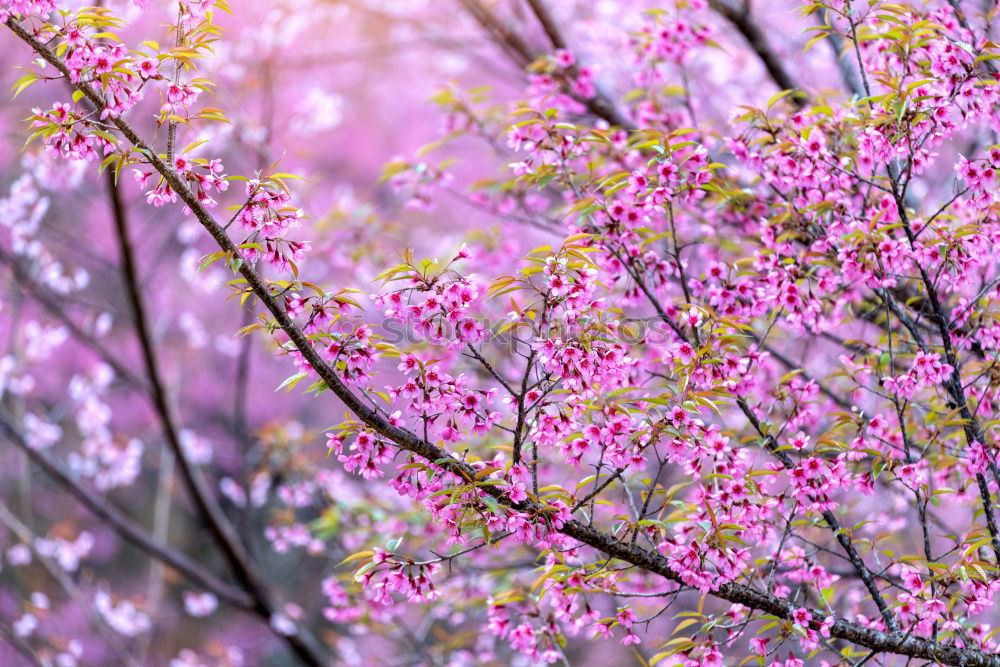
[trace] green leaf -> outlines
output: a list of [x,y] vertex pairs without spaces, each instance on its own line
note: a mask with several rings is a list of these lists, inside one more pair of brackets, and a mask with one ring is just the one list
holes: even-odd
[[307,373],[299,373],[285,379],[275,390],[276,391],[283,389],[283,388],[289,391],[302,380],[307,377]]
[[11,86],[12,94],[12,98],[17,98],[20,93],[38,80],[38,75],[32,72],[21,77]]

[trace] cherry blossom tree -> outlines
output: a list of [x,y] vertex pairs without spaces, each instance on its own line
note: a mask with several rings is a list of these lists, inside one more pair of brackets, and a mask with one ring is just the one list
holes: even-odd
[[5,62],[14,67],[0,217],[3,286],[0,424],[4,447],[0,624],[5,662],[43,665],[462,664],[851,665],[999,665],[995,602],[1000,583],[998,306],[1000,112],[993,2],[976,0],[775,2],[725,0],[368,2],[293,0],[271,3],[0,0]]

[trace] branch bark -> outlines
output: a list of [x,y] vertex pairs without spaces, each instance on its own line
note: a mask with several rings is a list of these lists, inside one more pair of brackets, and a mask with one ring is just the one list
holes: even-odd
[[[215,498],[201,472],[190,460],[181,443],[179,422],[167,392],[156,353],[140,283],[137,258],[129,235],[127,215],[113,170],[109,169],[107,175],[117,240],[121,257],[123,279],[134,317],[145,370],[151,389],[151,395],[168,443],[189,493],[197,509],[240,584],[249,594],[259,615],[268,622],[280,610],[273,594],[266,585]],[[320,666],[325,661],[315,639],[301,627],[293,636],[275,632],[305,664]],[[96,106],[102,109],[103,103],[88,96]]]
[[[802,91],[785,68],[780,59],[770,45],[763,31],[746,6],[739,8],[735,7],[726,0],[709,0],[710,7],[726,19],[737,29],[760,60],[771,78],[780,90]],[[795,106],[800,108],[805,105],[806,95],[802,93],[797,95],[793,93],[789,98]]]
[[29,271],[16,258],[0,247],[0,262],[9,265],[15,279],[25,292],[54,317],[60,320],[76,341],[82,342],[89,347],[106,363],[115,371],[116,376],[133,387],[149,392],[149,387],[145,380],[134,373],[125,365],[95,337],[86,331],[72,319],[60,305],[55,294],[32,278]]
[[246,593],[224,582],[186,555],[158,542],[139,524],[113,506],[100,499],[97,495],[84,487],[42,452],[29,446],[8,415],[0,414],[0,431],[4,432],[7,440],[23,452],[28,458],[96,517],[103,521],[121,537],[151,557],[169,566],[199,586],[214,593],[221,599],[240,608],[252,608],[252,601]]
[[[522,68],[532,63],[538,56],[521,36],[506,26],[503,21],[477,0],[458,0],[468,12],[516,62]],[[609,124],[629,130],[637,129],[634,124],[625,117],[606,96],[599,92],[593,98],[583,98],[567,91],[568,94],[586,107],[589,113],[599,118],[606,120]],[[566,43],[553,19],[542,3],[537,0],[530,1],[533,11],[543,25],[543,29],[556,48],[566,48]]]

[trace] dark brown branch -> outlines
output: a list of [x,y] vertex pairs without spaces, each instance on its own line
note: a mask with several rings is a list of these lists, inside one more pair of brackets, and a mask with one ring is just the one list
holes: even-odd
[[169,566],[199,586],[215,594],[221,599],[240,608],[251,608],[252,601],[247,594],[222,581],[186,555],[158,542],[150,536],[144,528],[115,507],[103,501],[95,494],[81,486],[76,480],[40,451],[29,446],[22,435],[14,426],[7,415],[0,414],[0,430],[4,431],[7,440],[12,443],[52,479],[62,487],[92,514],[103,521],[125,540],[157,560]]
[[801,108],[805,104],[806,96],[785,68],[780,59],[770,46],[763,31],[752,15],[747,7],[739,8],[735,7],[727,0],[709,0],[710,7],[730,22],[741,34],[764,66],[770,77],[780,90],[800,91],[789,96],[794,105]]
[[88,346],[106,363],[115,371],[116,376],[132,386],[147,391],[149,390],[148,384],[128,368],[97,339],[77,324],[58,303],[56,295],[33,279],[29,272],[16,258],[0,247],[0,261],[10,266],[15,279],[25,292],[53,316],[60,320],[75,340]]
[[[113,170],[108,169],[107,179],[119,249],[121,256],[123,280],[134,317],[144,365],[151,389],[151,397],[161,422],[167,442],[178,464],[182,477],[197,509],[240,584],[251,596],[261,617],[269,621],[279,608],[272,592],[268,589],[200,472],[190,460],[180,440],[180,427],[165,386],[155,350],[143,296],[141,292],[137,258],[129,234],[127,216]],[[303,631],[290,636],[279,634],[305,664],[320,666],[325,662],[315,642]],[[92,100],[100,108],[102,103]]]
[[0,623],[0,635],[23,657],[34,667],[45,667],[45,665],[29,644],[20,637],[5,623]]
[[[532,63],[537,57],[533,50],[521,36],[506,26],[503,21],[477,0],[458,0],[468,13],[489,33],[500,47],[509,54],[519,67],[523,68]],[[614,126],[630,130],[636,129],[634,124],[627,119],[606,96],[599,92],[593,98],[584,98],[574,94],[569,90],[566,81],[562,81],[564,91],[587,108],[588,112]],[[534,12],[536,3],[541,9],[544,19],[538,17],[546,33],[556,48],[566,48],[565,42],[551,16],[540,2],[531,2]],[[575,68],[570,68],[571,75]]]
[[[859,98],[865,97],[865,92],[857,70],[852,66],[851,59],[844,47],[844,41],[840,34],[832,30],[827,34],[827,39],[837,63],[838,68],[845,85],[851,93]],[[822,26],[831,26],[831,17],[829,9],[816,12],[818,23]]]
[[568,44],[562,34],[561,30],[549,11],[543,0],[527,0],[527,2],[553,46],[557,49],[568,49]]
[[60,586],[79,609],[85,613],[90,623],[106,642],[109,648],[118,659],[118,663],[126,667],[140,667],[139,663],[133,656],[121,636],[111,628],[106,618],[93,605],[91,601],[72,577],[50,556],[40,552],[33,531],[11,512],[4,503],[0,501],[0,522],[29,549],[33,557]]
[[[898,625],[874,580],[873,575],[864,562],[847,533],[841,526],[835,515],[829,510],[823,510],[822,515],[828,526],[835,536],[855,570],[869,592],[881,615],[886,627],[898,632]],[[742,398],[737,400],[737,404],[760,437],[763,438],[765,447],[778,459],[785,468],[789,470],[796,466],[787,453],[781,449],[775,438],[767,433],[757,416],[747,402]]]
[[519,463],[521,459],[523,436],[526,412],[525,399],[527,392],[528,381],[532,370],[536,353],[533,348],[526,362],[525,370],[522,378],[520,391],[517,395],[517,414],[512,453],[512,459],[514,464]]
[[460,3],[482,28],[488,32],[494,40],[515,62],[519,68],[523,69],[533,62],[535,58],[531,49],[518,33],[511,31],[496,17],[492,13],[476,0],[459,0]]

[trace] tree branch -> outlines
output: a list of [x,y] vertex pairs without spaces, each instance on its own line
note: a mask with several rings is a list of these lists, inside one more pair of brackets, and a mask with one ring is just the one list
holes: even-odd
[[[253,598],[256,611],[268,622],[279,609],[274,596],[264,582],[200,472],[190,460],[181,442],[179,423],[166,390],[154,345],[138,274],[138,264],[129,235],[127,215],[116,181],[115,173],[109,168],[107,176],[117,239],[122,262],[122,272],[127,294],[134,316],[145,369],[151,389],[151,396],[162,425],[169,446],[178,465],[181,475],[198,511],[241,585]],[[290,636],[275,631],[306,664],[319,666],[325,663],[314,639],[303,631]],[[102,104],[91,99],[100,109]]]
[[0,635],[20,654],[34,667],[46,667],[39,657],[31,647],[31,646],[22,639],[5,623],[0,623]]
[[106,523],[121,537],[153,558],[169,566],[199,586],[214,593],[220,598],[240,608],[252,608],[252,601],[246,593],[222,581],[186,555],[158,542],[150,536],[142,526],[80,485],[76,480],[40,451],[29,446],[23,437],[10,420],[9,415],[0,414],[0,428],[5,434],[8,441],[12,443],[51,478],[62,487],[92,514]]
[[752,15],[747,7],[739,9],[730,4],[727,0],[709,0],[710,7],[726,19],[737,29],[760,60],[772,80],[780,90],[800,91],[789,96],[793,104],[799,108],[803,107],[807,97],[788,72],[769,44],[763,31]]
[[[898,631],[898,625],[874,580],[872,573],[868,568],[854,546],[852,541],[840,524],[835,515],[829,510],[823,510],[822,515],[826,523],[845,552],[855,570],[869,592],[881,615],[886,627],[894,631]],[[765,446],[781,463],[788,470],[794,468],[795,464],[785,451],[781,450],[775,438],[767,433],[756,414],[745,400],[741,398],[737,402],[739,407],[760,437],[764,439]]]
[[[511,30],[495,15],[477,0],[458,0],[473,17],[515,61],[522,68],[532,63],[538,57],[519,34]],[[629,130],[635,130],[636,126],[622,114],[606,96],[599,92],[593,98],[584,98],[566,91],[574,99],[584,105],[591,114],[599,118],[606,120],[609,124]],[[528,0],[550,40],[556,48],[566,48],[566,44],[550,14],[539,0]],[[576,68],[570,68],[571,75]]]
[[115,371],[116,376],[132,386],[148,392],[149,388],[145,380],[134,373],[127,367],[96,338],[79,326],[65,311],[59,304],[55,295],[46,287],[36,282],[25,267],[15,257],[8,254],[4,249],[0,247],[0,262],[6,263],[10,267],[16,281],[32,298],[54,317],[60,320],[76,340],[88,346],[106,363]]

